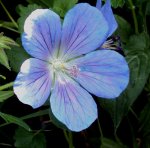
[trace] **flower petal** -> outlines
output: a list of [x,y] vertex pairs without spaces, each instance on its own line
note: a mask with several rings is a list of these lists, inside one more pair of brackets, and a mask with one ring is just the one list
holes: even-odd
[[79,72],[76,78],[75,76],[75,79],[87,90],[93,94],[99,97],[108,98],[115,98],[119,96],[122,91],[126,88],[129,80],[129,69],[127,64],[123,56],[114,51],[108,50],[99,50],[101,51],[97,51],[90,53],[83,57],[69,62],[72,62],[71,65],[75,65],[79,68]]
[[88,127],[94,122],[97,117],[97,107],[95,102],[92,97],[87,91],[82,88],[75,82],[70,78],[66,76],[62,75],[64,76],[59,77],[58,80],[55,85],[50,98],[50,101],[52,112],[58,120],[67,126],[70,130],[75,131],[80,131]]
[[100,10],[102,6],[102,0],[97,0],[96,4],[96,8],[98,8]]
[[47,67],[47,63],[37,59],[32,58],[27,60],[26,60],[21,67],[21,70],[16,79],[14,83],[14,91],[18,98],[22,103],[30,105],[34,108],[40,107],[40,106],[44,104],[50,94],[51,84],[52,79],[49,71]]
[[60,50],[61,49],[60,53],[63,57],[65,60],[73,58],[89,52],[92,51],[101,46],[101,44],[105,41],[108,34],[108,26],[106,21],[102,14],[97,8],[93,7],[86,3],[82,3],[78,4],[67,13],[64,20],[62,32],[61,46]]
[[106,0],[106,2],[101,9],[100,9],[108,23],[109,27],[109,32],[108,37],[112,35],[115,30],[117,29],[118,25],[115,19],[114,15],[112,11],[110,0]]
[[54,53],[55,50],[55,52],[58,50],[60,42],[61,32],[61,23],[60,18],[57,14],[52,11],[48,9],[38,9],[34,11],[27,17],[24,27],[24,32],[22,36],[22,43],[27,52],[34,57],[44,60],[51,59]]

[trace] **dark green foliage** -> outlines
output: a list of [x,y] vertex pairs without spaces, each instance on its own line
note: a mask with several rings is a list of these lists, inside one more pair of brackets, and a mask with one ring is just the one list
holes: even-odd
[[[22,127],[28,131],[30,131],[31,130],[29,126],[21,119],[17,117],[7,114],[0,112],[0,117],[4,119],[6,123],[13,123]],[[1,126],[2,126],[2,125],[1,124]]]
[[126,90],[122,93],[120,97],[115,100],[112,100],[100,99],[100,102],[103,108],[105,108],[110,114],[114,123],[114,125],[115,131],[116,131],[122,119],[128,112],[130,108],[139,95],[143,89],[148,78],[150,71],[149,67],[150,63],[150,50],[149,41],[148,43],[149,37],[144,33],[143,33],[139,35],[135,35],[131,36],[124,50],[125,50],[126,58],[128,62],[130,70],[130,81],[128,86]]
[[13,71],[18,72],[19,72],[21,65],[24,61],[30,57],[23,48],[24,47],[19,46],[21,47],[13,46],[11,46],[11,50],[7,50],[6,52],[8,57],[9,58],[11,67]]
[[18,128],[15,133],[14,137],[15,141],[15,144],[14,144],[16,148],[46,148],[46,141],[43,133],[39,133],[39,131],[38,131],[35,133],[29,132],[21,128]]
[[17,6],[17,11],[20,16],[19,20],[18,18],[19,32],[22,33],[23,31],[23,29],[24,23],[29,14],[33,11],[37,9],[42,8],[42,7],[35,4],[31,4],[26,7],[24,7],[24,6],[20,4],[20,5]]
[[131,25],[123,18],[121,16],[115,15],[116,21],[117,19],[118,27],[116,33],[118,35],[121,37],[121,41],[124,43],[126,43],[128,41],[129,37],[130,36],[132,32]]
[[13,91],[0,91],[0,102],[2,102],[7,99],[14,95]]
[[58,0],[54,0],[52,9],[57,13],[63,18],[68,10],[74,6],[78,1],[79,0],[70,0],[72,1],[68,0],[60,0],[62,1]]
[[125,5],[125,0],[111,0],[112,7],[116,8],[119,7],[123,7],[124,3]]
[[102,145],[101,143],[101,148],[128,148],[126,146],[121,143],[118,143],[110,139],[104,138],[103,137],[101,141]]

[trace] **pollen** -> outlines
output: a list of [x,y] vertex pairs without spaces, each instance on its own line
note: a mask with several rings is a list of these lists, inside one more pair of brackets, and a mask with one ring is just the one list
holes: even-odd
[[52,65],[53,69],[58,71],[61,70],[65,69],[64,62],[62,60],[56,59],[52,62]]

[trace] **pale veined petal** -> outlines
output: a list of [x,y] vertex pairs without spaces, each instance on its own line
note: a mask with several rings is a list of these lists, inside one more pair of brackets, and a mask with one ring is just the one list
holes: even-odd
[[73,131],[80,131],[87,128],[88,127],[94,122],[97,117],[97,106],[91,95],[85,90],[81,87],[77,83],[67,76],[66,76],[62,74],[58,76],[58,78],[56,82],[50,98],[50,103],[52,111],[52,112],[57,119],[68,127],[68,129],[72,130]]
[[69,65],[75,65],[77,66],[79,71],[76,77],[74,77],[84,88],[93,94],[99,97],[108,98],[114,98],[118,97],[127,86],[129,81],[129,70],[128,65],[124,57],[116,52],[115,51],[107,50],[100,50],[88,54],[83,57],[70,61]]
[[102,13],[96,8],[86,3],[82,3],[78,4],[67,13],[64,20],[63,25],[62,32],[62,36],[60,50],[60,56],[65,60],[67,60],[90,52],[94,50],[102,45],[106,39],[108,34],[108,25]]
[[97,8],[100,9],[101,9],[102,5],[102,0],[97,0],[96,5]]
[[108,37],[112,35],[116,29],[117,29],[118,25],[115,19],[111,6],[110,0],[106,0],[106,2],[102,7],[101,9],[100,9],[104,16],[107,21],[109,28],[109,30]]
[[52,11],[48,9],[38,9],[34,11],[33,11],[27,18],[24,25],[24,32],[22,36],[22,43],[26,51],[32,56],[39,59],[46,60],[50,60],[55,55],[53,54],[57,54],[59,47],[61,35],[61,23],[60,18],[57,14]]
[[35,108],[39,107],[44,104],[50,94],[52,80],[52,76],[48,68],[48,64],[47,63],[37,59],[32,58],[27,60],[22,64],[21,69],[14,83],[14,92],[22,103],[27,104]]

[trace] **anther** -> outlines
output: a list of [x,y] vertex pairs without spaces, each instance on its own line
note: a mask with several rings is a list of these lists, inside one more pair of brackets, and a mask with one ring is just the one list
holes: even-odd
[[121,50],[122,49],[121,46],[121,41],[119,36],[113,36],[113,37],[106,41],[102,46],[102,48],[107,49],[117,50]]
[[78,67],[74,65],[74,67],[73,65],[71,69],[69,69],[69,74],[73,77],[77,77],[77,76],[79,72],[79,71]]

